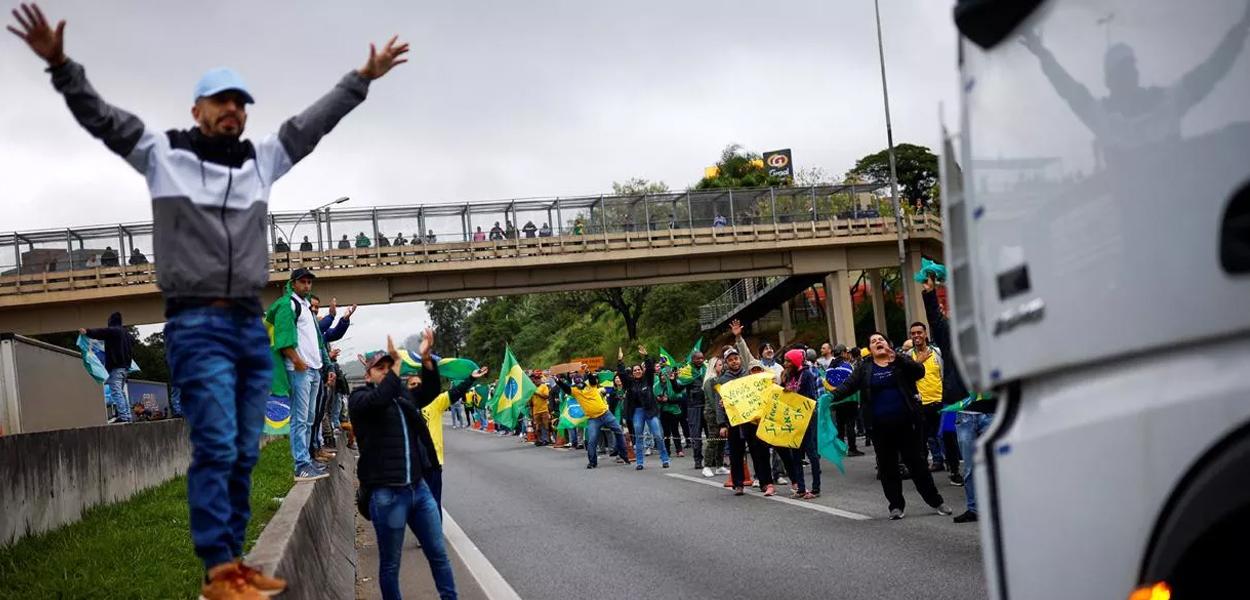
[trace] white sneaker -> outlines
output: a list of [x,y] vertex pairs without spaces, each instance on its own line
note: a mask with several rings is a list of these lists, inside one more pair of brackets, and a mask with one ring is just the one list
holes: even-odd
[[723,466],[716,469],[715,475],[729,475],[731,470]]
[[776,484],[781,485],[786,485],[790,483],[788,478],[784,477],[785,476],[781,476],[776,479]]
[[706,478],[710,478],[716,475],[711,467],[704,467],[702,470],[702,475]]
[[645,456],[651,456],[652,454],[652,450],[649,448],[648,447],[645,451]]

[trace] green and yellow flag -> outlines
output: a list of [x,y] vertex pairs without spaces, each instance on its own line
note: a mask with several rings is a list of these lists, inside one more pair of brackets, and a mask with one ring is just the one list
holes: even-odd
[[495,421],[511,429],[516,427],[519,417],[523,415],[531,397],[536,390],[536,387],[516,360],[511,350],[507,348],[493,396],[491,400],[493,408]]

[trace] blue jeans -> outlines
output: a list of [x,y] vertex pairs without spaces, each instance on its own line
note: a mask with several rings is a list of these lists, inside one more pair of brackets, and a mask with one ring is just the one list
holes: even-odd
[[341,429],[341,424],[342,404],[343,398],[339,393],[331,391],[329,396],[330,418],[332,428],[336,430]]
[[614,415],[610,412],[606,412],[599,417],[587,419],[587,439],[586,448],[589,464],[597,466],[597,450],[599,446],[598,442],[601,428],[607,428],[615,437],[615,443],[618,455],[623,459],[627,457],[623,430]]
[[440,599],[456,599],[456,594],[452,564],[445,550],[440,514],[435,499],[424,480],[401,487],[380,487],[373,490],[370,506],[370,516],[376,533],[379,558],[379,583],[383,600],[397,600],[401,598],[398,574],[400,567],[405,525],[411,530],[418,540],[429,565]]
[[450,407],[453,428],[465,427],[466,426],[464,414],[464,406],[462,402],[457,402]]
[[129,400],[125,392],[125,386],[129,369],[123,368],[110,370],[106,382],[109,392],[110,397],[119,420],[125,422],[130,422],[134,419],[132,409],[129,404]]
[[635,408],[632,417],[635,440],[636,465],[644,465],[644,437],[643,430],[645,425],[652,439],[656,440],[655,447],[659,452],[662,463],[669,463],[669,456],[666,446],[662,443],[663,435],[658,415],[647,418],[645,408]]
[[988,428],[992,421],[993,414],[964,411],[959,411],[956,416],[956,431],[960,452],[964,460],[963,465],[964,488],[967,504],[967,511],[977,514],[975,491],[973,476],[975,441]]
[[290,382],[290,420],[289,437],[295,472],[307,467],[311,467],[310,449],[311,437],[312,403],[316,397],[320,382],[319,372],[313,368],[303,371],[287,370],[287,375]]
[[259,438],[263,426],[272,373],[268,336],[258,316],[226,308],[205,307],[185,310],[168,319],[164,330],[172,382],[179,389],[192,447],[192,455],[187,474],[190,531],[196,553],[207,569],[242,556],[246,527],[251,516],[249,502],[252,470],[259,457]]
[[181,391],[179,387],[175,385],[170,385],[170,397],[171,417],[182,417],[183,413],[181,403]]

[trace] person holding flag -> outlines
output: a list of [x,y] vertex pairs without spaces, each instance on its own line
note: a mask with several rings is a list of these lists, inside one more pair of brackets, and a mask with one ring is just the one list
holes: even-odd
[[491,402],[497,427],[503,427],[510,431],[516,430],[531,397],[538,388],[525,373],[509,347],[506,349],[500,375],[492,395]]
[[[597,446],[601,429],[608,428],[615,437],[616,443],[617,463],[623,464],[628,451],[625,447],[624,433],[618,421],[612,413],[599,388],[599,377],[589,371],[585,363],[581,367],[582,381],[580,386],[573,386],[568,379],[558,378],[555,381],[560,390],[579,406],[584,416],[586,435],[585,445],[588,460],[587,469],[597,468],[598,462]],[[565,423],[569,419],[565,414],[569,409],[568,404],[562,412],[561,421]],[[641,463],[641,450],[638,459]]]
[[882,333],[873,333],[869,338],[870,358],[862,361],[849,378],[832,393],[834,404],[859,391],[865,426],[876,447],[877,466],[884,494],[889,504],[890,521],[904,518],[905,502],[898,465],[900,456],[911,472],[913,483],[926,502],[944,517],[954,513],[945,503],[935,486],[924,455],[924,417],[918,399],[917,382],[925,377],[926,367],[903,354],[896,354],[889,340]]

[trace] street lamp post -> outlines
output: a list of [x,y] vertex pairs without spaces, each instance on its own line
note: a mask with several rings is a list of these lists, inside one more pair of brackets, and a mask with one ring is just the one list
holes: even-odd
[[323,209],[327,209],[332,206],[346,202],[351,198],[343,196],[308,211],[300,216],[290,230],[290,234],[278,227],[279,231],[285,234],[288,240],[288,245],[296,243],[292,236],[296,231],[302,220],[310,214],[315,214]]
[[900,284],[902,288],[905,320],[909,323],[914,321],[906,283],[904,279],[906,271],[906,252],[904,238],[904,221],[898,195],[896,160],[894,147],[886,76],[879,6],[879,0],[874,0],[880,66],[885,114],[890,172],[891,197],[895,215],[900,276]]

